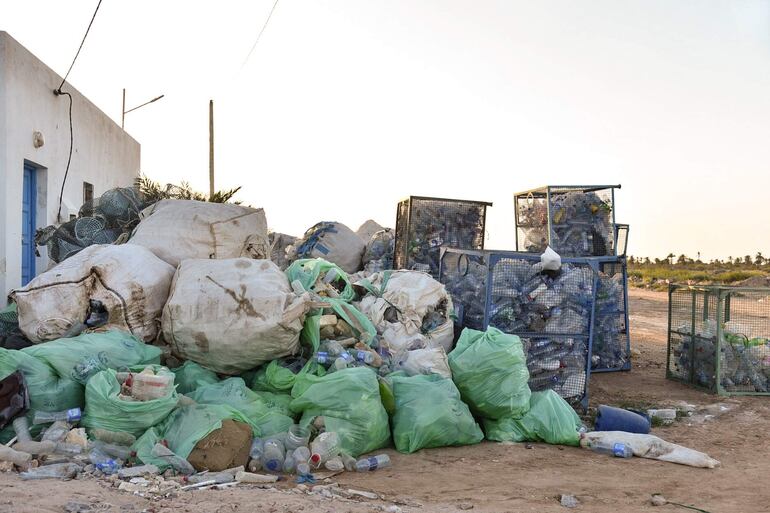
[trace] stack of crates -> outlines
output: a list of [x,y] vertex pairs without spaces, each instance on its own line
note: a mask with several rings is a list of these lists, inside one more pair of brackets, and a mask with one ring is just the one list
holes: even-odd
[[395,234],[394,268],[416,270],[428,272],[436,279],[439,275],[440,255],[441,247],[477,250],[483,250],[486,227],[486,209],[493,203],[478,201],[411,196],[398,203]]
[[694,286],[670,284],[669,292],[667,377],[722,395],[770,395],[770,288],[746,288],[719,286]]
[[600,274],[597,302],[598,306],[594,329],[592,371],[599,372],[630,370],[630,339],[628,329],[628,288],[626,254],[629,226],[615,223],[615,189],[619,189],[621,185],[570,185],[566,186],[546,186],[514,194],[517,251],[541,253],[549,246],[562,257],[587,257],[597,259],[595,264]]
[[461,327],[483,330],[490,326],[520,336],[525,348],[530,376],[530,388],[535,391],[553,389],[570,403],[586,408],[588,403],[588,386],[591,370],[591,342],[594,323],[595,301],[599,279],[597,264],[585,258],[563,259],[562,269],[558,272],[540,271],[540,256],[532,253],[501,251],[472,251],[443,248],[440,279],[451,295]]

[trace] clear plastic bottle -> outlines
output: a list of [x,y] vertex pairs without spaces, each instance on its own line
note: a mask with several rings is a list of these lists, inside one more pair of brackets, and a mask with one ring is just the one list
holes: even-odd
[[374,363],[375,359],[375,355],[368,351],[358,350],[349,350],[350,354],[355,361],[362,362],[368,365]]
[[74,463],[58,463],[30,469],[28,471],[20,473],[21,480],[31,480],[53,478],[60,479],[73,478],[82,470],[81,466]]
[[305,446],[296,448],[293,452],[292,455],[297,463],[304,462],[309,462],[311,454],[309,448]]
[[346,351],[334,360],[332,366],[332,370],[338,371],[346,368],[350,366],[353,362],[353,357]]
[[342,452],[340,455],[340,459],[342,460],[344,467],[346,471],[356,471],[356,459],[346,453]]
[[20,415],[13,420],[12,424],[18,440],[20,442],[27,442],[32,440],[29,430],[29,425],[27,417],[23,415]]
[[318,351],[314,356],[314,360],[319,364],[323,365],[327,365],[331,364],[334,359],[334,357],[323,351]]
[[254,472],[258,471],[262,469],[262,461],[264,450],[264,439],[260,438],[254,438],[252,442],[249,454],[251,458],[248,465],[249,472]]
[[312,443],[310,449],[311,455],[310,459],[311,463],[315,468],[319,468],[324,463],[338,454],[339,454],[339,440],[338,435],[334,432],[326,432],[319,435]]
[[190,475],[195,473],[195,470],[187,460],[176,454],[172,450],[160,443],[156,443],[151,450],[151,456],[161,459],[177,472],[184,475]]
[[52,423],[58,421],[65,421],[71,424],[77,423],[81,418],[82,413],[80,408],[75,408],[56,412],[52,412],[36,411],[33,420],[33,424],[41,424]]
[[284,445],[287,452],[291,452],[300,447],[307,447],[311,433],[309,428],[296,424],[289,427],[287,434],[286,432]]
[[41,440],[45,441],[62,442],[66,437],[71,428],[71,426],[65,421],[56,421],[48,427],[45,431],[43,435]]
[[320,344],[320,350],[328,354],[333,359],[338,356],[342,354],[345,350],[343,346],[338,342],[334,340],[326,340]]
[[54,454],[72,457],[79,455],[83,453],[83,447],[77,444],[61,442],[55,443]]
[[287,452],[284,459],[283,466],[283,472],[287,474],[293,474],[296,469],[296,462],[291,452]]
[[135,436],[129,433],[116,431],[110,431],[102,429],[95,429],[90,432],[95,439],[108,443],[130,446],[134,444],[136,440]]
[[89,443],[89,449],[98,449],[109,456],[126,461],[136,454],[127,446],[112,444],[98,440]]
[[31,441],[26,441],[18,442],[13,445],[13,449],[19,451],[29,453],[35,455],[48,455],[53,454],[56,448],[56,442],[48,441],[40,442],[29,440]]
[[190,475],[185,481],[191,484],[196,484],[209,481],[214,481],[216,485],[235,481],[234,472],[223,471],[221,472],[207,472],[200,474]]
[[633,455],[633,451],[631,447],[626,444],[598,440],[591,442],[590,447],[592,451],[602,454],[606,454],[622,458],[631,458]]
[[264,442],[264,449],[262,461],[263,461],[263,467],[267,470],[273,472],[280,472],[284,463],[285,455],[285,448],[283,443],[280,439],[270,438]]
[[384,454],[380,454],[373,457],[359,459],[356,463],[356,471],[361,472],[373,471],[378,469],[383,468],[389,467],[391,463],[388,455]]
[[32,455],[30,453],[13,449],[4,445],[0,444],[0,461],[8,461],[20,466],[25,465],[32,459]]
[[108,475],[117,472],[122,466],[121,462],[113,458],[97,448],[95,448],[89,451],[89,461],[99,470]]
[[328,470],[334,472],[341,471],[345,468],[344,464],[342,460],[339,456],[335,456],[337,457],[332,458],[325,462],[324,466]]

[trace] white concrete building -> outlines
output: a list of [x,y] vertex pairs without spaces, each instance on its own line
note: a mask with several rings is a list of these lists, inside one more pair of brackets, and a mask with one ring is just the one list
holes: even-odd
[[[69,100],[67,96],[54,94],[62,79],[8,34],[0,30],[0,295],[0,307],[5,306],[7,294],[47,268],[48,259],[44,248],[40,248],[40,257],[35,257],[34,230],[57,222],[59,199],[70,149]],[[131,185],[140,170],[140,145],[110,118],[67,82],[62,89],[72,95],[73,145],[71,163],[64,188],[61,209],[61,220],[65,221],[75,214],[89,195],[97,197],[110,188]]]

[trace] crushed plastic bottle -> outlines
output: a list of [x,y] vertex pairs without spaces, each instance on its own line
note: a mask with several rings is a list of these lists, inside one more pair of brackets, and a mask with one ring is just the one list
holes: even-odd
[[292,454],[296,465],[296,471],[297,475],[301,476],[305,476],[310,475],[311,472],[309,462],[311,454],[310,453],[310,448],[303,446],[294,450]]
[[361,472],[373,471],[379,469],[389,467],[391,463],[389,456],[385,454],[381,454],[372,457],[359,459],[356,463],[356,471]]
[[75,477],[82,469],[80,465],[73,463],[58,463],[29,469],[25,472],[21,472],[20,475],[21,479],[26,480],[49,479],[49,478],[60,479],[70,479]]
[[26,442],[33,441],[29,431],[29,426],[27,417],[23,415],[20,415],[13,420],[12,425],[16,434],[17,440],[20,442]]
[[631,447],[623,443],[619,443],[600,441],[591,442],[590,448],[595,452],[602,454],[606,454],[622,458],[631,458],[633,455],[633,451]]
[[237,468],[229,469],[224,471],[216,472],[205,472],[189,476],[184,480],[191,484],[197,484],[209,481],[214,481],[216,485],[235,481],[235,477],[236,473],[244,471],[244,467],[239,467]]
[[342,370],[352,365],[353,361],[353,357],[346,351],[334,360],[334,361],[331,367],[330,371],[337,371]]
[[346,453],[342,452],[340,454],[340,459],[342,460],[345,470],[350,472],[356,470],[356,463],[357,463],[356,459]]
[[195,473],[195,469],[187,460],[176,454],[167,447],[160,443],[156,443],[151,450],[151,455],[162,460],[178,473],[184,475],[190,475]]
[[310,461],[315,468],[319,468],[324,463],[338,454],[339,454],[339,436],[334,432],[326,432],[319,435],[312,443],[310,449],[311,454]]
[[323,352],[332,357],[331,360],[345,352],[344,347],[340,343],[335,340],[324,340],[319,347],[319,352]]
[[110,431],[102,429],[95,429],[90,432],[93,437],[97,440],[104,441],[102,442],[121,445],[130,446],[134,444],[136,440],[135,436],[129,433],[116,431]]
[[352,348],[349,352],[351,356],[355,361],[362,362],[368,365],[374,363],[375,359],[375,355],[368,351],[358,350],[352,350]]
[[296,462],[294,458],[292,453],[288,452],[285,455],[282,470],[283,468],[283,473],[287,474],[291,474],[295,473],[296,467]]
[[16,450],[1,444],[0,445],[0,461],[7,461],[19,466],[24,466],[30,462],[32,458],[32,454],[25,452]]
[[136,455],[135,453],[130,447],[121,445],[107,443],[99,440],[95,441],[89,443],[89,449],[97,449],[109,456],[125,461]]
[[71,428],[71,426],[65,421],[56,421],[48,427],[43,434],[41,441],[46,441],[61,442],[65,439]]
[[81,418],[82,413],[80,408],[74,408],[57,412],[46,412],[38,410],[35,413],[33,419],[33,424],[41,424],[52,423],[58,421],[65,421],[71,424],[79,422]]
[[113,458],[99,449],[95,448],[90,450],[89,457],[90,462],[99,470],[105,474],[110,475],[122,468],[122,464],[120,461]]
[[276,438],[271,438],[264,441],[263,463],[263,467],[270,472],[280,472],[282,468],[285,458],[285,447],[282,441]]
[[342,459],[338,456],[330,459],[324,463],[325,468],[330,471],[335,472],[344,470],[345,467]]

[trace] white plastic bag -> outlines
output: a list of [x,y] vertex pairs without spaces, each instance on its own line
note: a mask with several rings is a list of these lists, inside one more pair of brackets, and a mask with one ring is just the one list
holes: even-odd
[[444,286],[426,273],[407,270],[377,272],[366,279],[355,284],[372,290],[360,300],[359,308],[374,324],[383,341],[394,352],[423,348],[441,347],[448,353],[453,347],[454,331],[453,322],[450,316],[453,308],[451,298]]
[[560,255],[553,250],[549,245],[541,256],[541,262],[542,270],[547,270],[556,271],[560,269],[561,265],[561,259]]
[[653,435],[632,433],[620,431],[596,431],[583,434],[580,442],[582,447],[589,448],[592,442],[601,441],[609,443],[623,443],[632,448],[634,456],[660,460],[694,467],[707,468],[714,468],[720,465],[720,462],[703,453],[663,440]]
[[211,260],[200,259],[183,261],[175,275],[168,301],[163,311],[162,323],[164,338],[171,346],[173,352],[181,358],[191,360],[218,373],[234,375],[256,367],[262,363],[296,353],[299,347],[299,336],[310,298],[309,294],[297,295],[293,292],[284,273],[270,260],[239,259]]
[[361,270],[365,244],[358,235],[342,223],[334,222],[321,222],[308,229],[302,239],[298,240],[286,250],[290,262],[300,259],[311,258],[322,258],[337,265],[349,274],[355,273]]
[[142,219],[128,243],[146,247],[163,260],[176,267],[182,260],[207,258],[214,259],[222,259],[242,257],[259,258],[268,258],[270,253],[266,218],[263,210],[227,203],[222,204],[187,200],[162,200],[140,213]]
[[168,296],[170,284],[174,274],[174,268],[143,247],[128,245],[92,245],[35,278],[25,287],[13,292],[12,296],[18,305],[19,324],[22,331],[34,344],[60,338],[74,325],[85,322],[88,312],[90,299],[101,301],[109,313],[107,328],[116,328],[128,331],[147,342],[154,340],[158,332],[160,314]]

